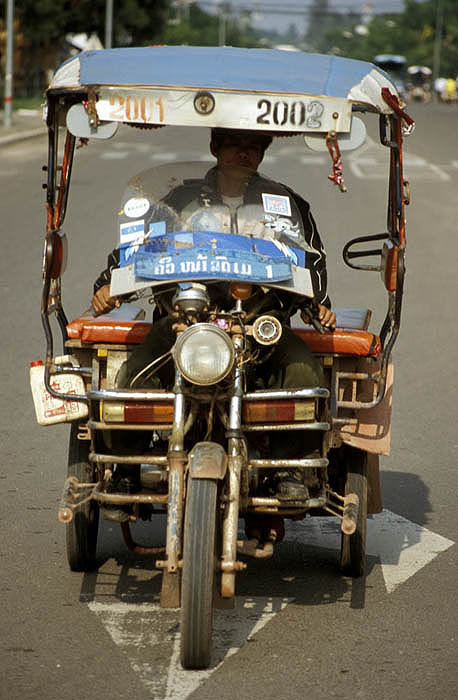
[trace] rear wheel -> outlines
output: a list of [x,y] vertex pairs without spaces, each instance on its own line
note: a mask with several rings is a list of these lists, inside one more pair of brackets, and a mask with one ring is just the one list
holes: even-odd
[[[94,500],[90,500],[74,511],[73,519],[67,526],[66,534],[67,556],[71,571],[90,571],[96,567],[96,549],[99,521],[99,506]],[[89,440],[78,440],[79,424],[73,422],[71,426],[69,447],[68,476],[75,476],[80,482],[89,483],[94,482],[93,467],[88,460],[90,445]]]
[[340,564],[342,572],[347,576],[358,577],[364,575],[366,555],[367,488],[367,453],[358,449],[349,447],[345,449],[344,464],[346,471],[345,494],[354,493],[358,496],[359,502],[358,514],[355,533],[351,535],[342,534]]
[[184,524],[184,541],[181,608],[181,662],[183,667],[190,669],[206,668],[210,664],[212,639],[213,597],[216,566],[217,502],[218,482],[210,479],[189,479]]

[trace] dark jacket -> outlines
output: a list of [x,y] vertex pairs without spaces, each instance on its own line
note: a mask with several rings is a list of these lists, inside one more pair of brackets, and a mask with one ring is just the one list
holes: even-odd
[[[295,203],[300,213],[309,250],[307,250],[306,265],[310,269],[315,298],[318,303],[330,307],[331,305],[327,292],[326,254],[308,203],[290,188],[255,173],[248,184],[244,197],[244,204],[256,204],[260,202],[262,193],[282,194],[286,191]],[[164,203],[170,206],[178,213],[193,201],[200,201],[203,205],[208,204],[221,203],[222,199],[217,187],[217,167],[211,169],[203,180],[190,180],[171,191],[164,199]],[[112,270],[119,267],[120,261],[119,249],[115,248],[108,256],[107,266],[94,283],[94,293],[101,287],[110,283]]]

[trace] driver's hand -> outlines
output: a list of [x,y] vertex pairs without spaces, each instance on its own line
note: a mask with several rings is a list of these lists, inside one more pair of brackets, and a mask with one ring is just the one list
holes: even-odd
[[334,330],[336,327],[336,314],[330,309],[324,305],[318,304],[318,316],[319,320],[324,327]]
[[121,300],[117,297],[110,296],[110,285],[105,285],[97,290],[92,299],[91,302],[95,315],[99,315],[107,312],[115,308],[119,308],[121,305]]

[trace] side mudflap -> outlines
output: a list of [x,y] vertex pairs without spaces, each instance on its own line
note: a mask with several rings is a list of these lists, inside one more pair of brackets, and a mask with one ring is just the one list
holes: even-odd
[[220,444],[212,442],[199,442],[194,445],[188,456],[188,467],[191,478],[216,479],[223,479],[226,473],[228,460],[225,450]]

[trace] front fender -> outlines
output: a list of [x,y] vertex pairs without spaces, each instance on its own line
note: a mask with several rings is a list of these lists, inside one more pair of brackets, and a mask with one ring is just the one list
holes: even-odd
[[194,445],[188,456],[188,467],[191,478],[218,479],[223,479],[225,475],[228,461],[226,453],[224,449],[220,444],[213,442],[199,442]]

